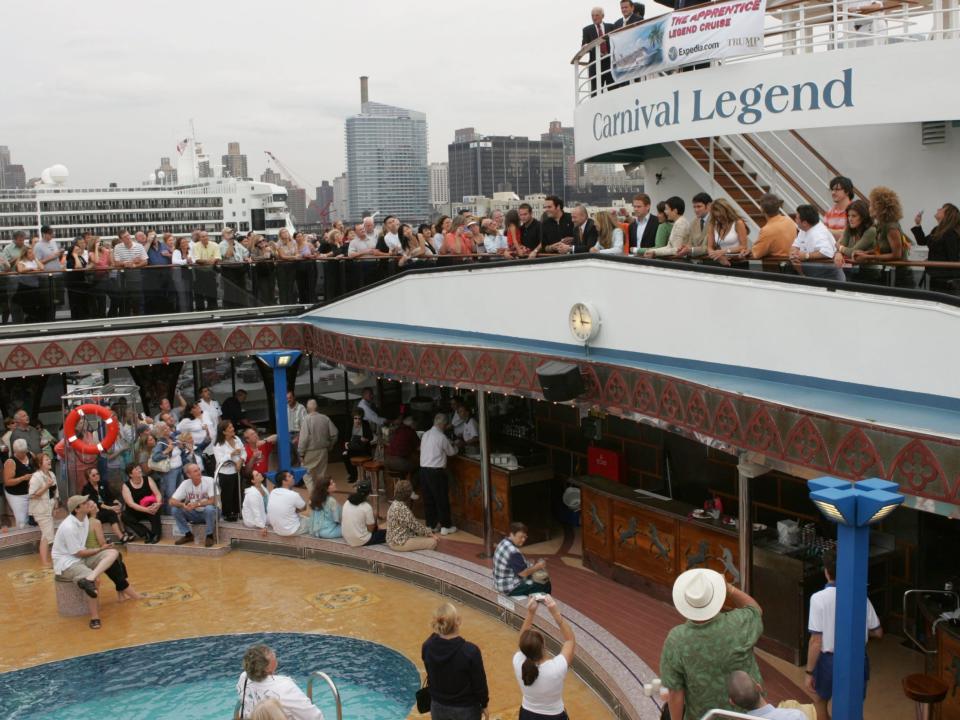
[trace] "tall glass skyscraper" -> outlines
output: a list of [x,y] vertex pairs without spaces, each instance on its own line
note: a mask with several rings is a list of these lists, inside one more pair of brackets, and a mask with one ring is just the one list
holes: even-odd
[[427,159],[427,126],[425,114],[415,111],[367,101],[365,77],[362,81],[361,113],[347,118],[345,127],[348,188],[350,219],[357,221],[367,214],[379,211],[379,219],[388,214],[396,215],[404,222],[420,222],[430,217],[429,192],[429,177]]

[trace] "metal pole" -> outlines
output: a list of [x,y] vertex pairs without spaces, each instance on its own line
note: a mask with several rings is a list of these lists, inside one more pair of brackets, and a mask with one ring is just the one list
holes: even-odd
[[752,535],[751,496],[749,484],[751,476],[738,467],[738,492],[739,514],[738,533],[739,549],[739,568],[741,580],[740,587],[743,592],[749,594],[751,590],[752,546]]
[[479,433],[481,481],[483,510],[483,528],[484,550],[480,557],[492,557],[493,551],[492,486],[490,468],[488,421],[486,403],[486,392],[478,389],[477,396],[477,402]]

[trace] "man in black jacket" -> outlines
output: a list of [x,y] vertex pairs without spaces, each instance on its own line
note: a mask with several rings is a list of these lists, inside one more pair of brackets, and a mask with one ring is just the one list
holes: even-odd
[[632,254],[642,254],[643,250],[654,247],[658,226],[658,220],[655,214],[651,212],[651,198],[645,193],[636,194],[632,201],[634,217],[628,228],[629,232],[628,241]]
[[622,16],[613,24],[612,29],[615,30],[634,24],[643,20],[645,13],[645,6],[641,3],[635,3],[631,0],[621,0],[620,4],[620,8]]
[[577,204],[571,211],[572,220],[574,225],[574,239],[573,252],[578,254],[581,253],[587,253],[598,242],[598,231],[593,220],[589,218],[585,206]]
[[[613,25],[603,21],[604,15],[603,8],[595,7],[591,12],[592,24],[583,28],[581,46],[585,46],[599,38],[604,37],[613,29]],[[609,43],[605,40],[599,44],[601,55],[601,81],[603,86],[609,85],[612,81],[610,70]],[[591,94],[596,95],[596,48],[592,48],[588,54],[589,64],[588,74],[591,80]]]
[[541,233],[542,253],[569,254],[573,248],[574,233],[573,222],[569,213],[564,212],[562,199],[554,195],[548,195],[544,202],[544,215],[541,221]]

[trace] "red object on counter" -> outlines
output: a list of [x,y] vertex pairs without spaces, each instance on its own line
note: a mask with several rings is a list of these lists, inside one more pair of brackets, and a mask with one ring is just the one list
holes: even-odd
[[625,464],[621,455],[615,451],[592,446],[588,450],[588,474],[605,478],[620,483],[624,482]]

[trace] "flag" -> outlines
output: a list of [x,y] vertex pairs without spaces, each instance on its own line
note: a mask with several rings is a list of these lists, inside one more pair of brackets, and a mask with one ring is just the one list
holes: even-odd
[[189,138],[185,138],[180,142],[178,143],[176,147],[178,154],[182,154],[186,148],[189,142]]

